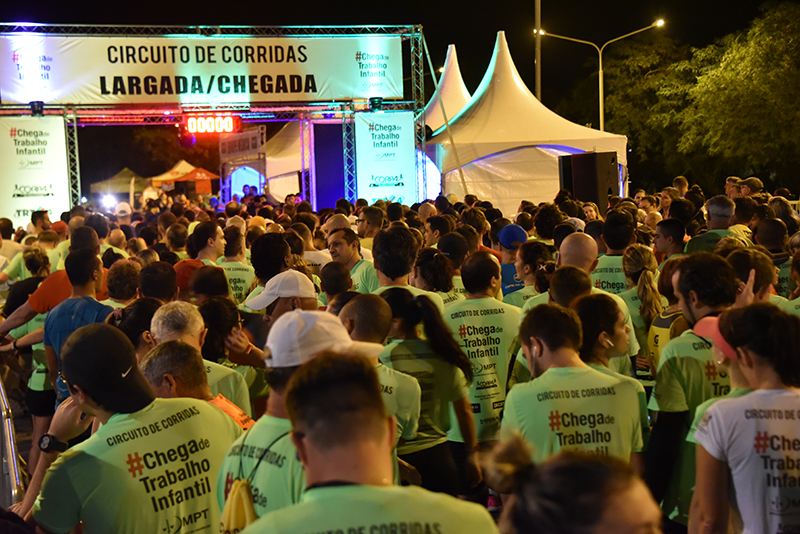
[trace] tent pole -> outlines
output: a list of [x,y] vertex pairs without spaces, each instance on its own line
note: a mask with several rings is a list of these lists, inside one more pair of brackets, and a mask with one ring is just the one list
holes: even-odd
[[[431,58],[425,37],[423,36],[423,44],[436,92],[439,93],[439,104],[440,108],[445,124],[448,137],[451,143],[454,155],[459,171],[460,179],[462,183],[463,190],[465,195],[469,193],[466,184],[465,178],[451,130],[449,120],[446,114],[443,101],[442,96],[439,92],[439,86],[434,67]],[[442,183],[441,191],[444,193],[444,183]]]

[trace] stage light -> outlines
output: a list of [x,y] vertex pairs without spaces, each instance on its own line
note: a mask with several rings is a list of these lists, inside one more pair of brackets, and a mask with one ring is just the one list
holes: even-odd
[[369,100],[369,110],[372,112],[378,112],[382,110],[383,98],[379,97],[371,97]]
[[83,204],[84,204],[88,202],[87,198],[85,197],[81,197],[80,201],[82,205]]
[[31,111],[32,116],[36,117],[37,116],[44,116],[44,101],[33,101],[29,103]]
[[110,209],[116,206],[117,202],[116,198],[112,195],[108,194],[110,195],[104,195],[102,198],[102,203],[105,208]]

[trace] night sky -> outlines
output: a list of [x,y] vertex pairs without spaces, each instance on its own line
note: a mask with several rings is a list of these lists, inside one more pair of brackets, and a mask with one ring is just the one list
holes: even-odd
[[[0,7],[0,22],[21,22],[105,24],[254,25],[327,25],[422,24],[434,64],[438,68],[443,63],[448,43],[456,45],[463,77],[471,93],[477,88],[489,62],[497,30],[505,30],[512,56],[527,86],[534,91],[534,1],[495,0],[491,1],[367,2],[362,1],[336,2],[309,0],[259,2],[228,0],[221,2],[164,0],[160,1],[106,0],[101,2],[37,0],[26,2],[4,1]],[[692,46],[701,47],[726,34],[743,29],[759,14],[759,2],[751,0],[611,0],[590,2],[585,0],[542,0],[542,27],[547,31],[594,42],[600,45],[608,40],[648,25],[661,17],[667,22],[663,28],[655,29]],[[544,37],[542,54],[543,102],[552,108],[582,79],[590,76],[596,52],[589,46]],[[426,84],[426,99],[432,92],[431,82]],[[607,48],[625,46],[623,41]]]

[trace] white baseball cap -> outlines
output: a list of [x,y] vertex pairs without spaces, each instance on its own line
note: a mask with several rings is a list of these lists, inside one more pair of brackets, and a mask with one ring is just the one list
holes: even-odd
[[280,368],[298,366],[310,360],[319,352],[329,350],[345,354],[355,354],[366,356],[377,357],[383,349],[383,345],[375,343],[357,342],[351,340],[347,331],[337,316],[325,312],[315,311],[293,310],[282,315],[271,325],[265,348],[265,366],[273,368]]
[[124,216],[131,215],[132,211],[130,204],[126,202],[121,202],[116,205],[115,210],[115,216]]
[[308,277],[301,273],[295,270],[287,270],[275,276],[269,280],[261,293],[246,301],[245,305],[251,309],[258,310],[266,308],[279,298],[288,298],[293,297],[313,299],[317,298],[315,287]]

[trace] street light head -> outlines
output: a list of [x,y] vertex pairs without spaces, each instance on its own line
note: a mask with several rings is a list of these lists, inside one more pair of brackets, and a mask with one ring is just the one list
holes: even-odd
[[665,22],[663,19],[659,19],[653,24],[655,27],[659,27],[663,26]]
[[[545,31],[541,29],[540,29],[538,33],[543,36],[545,35]],[[534,33],[536,33],[536,30],[534,30]]]

